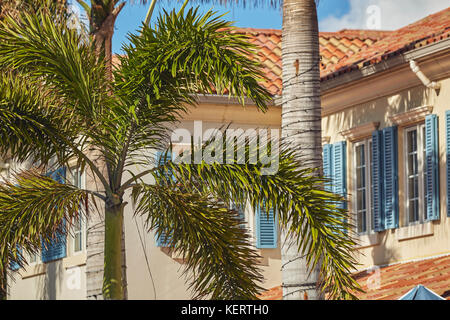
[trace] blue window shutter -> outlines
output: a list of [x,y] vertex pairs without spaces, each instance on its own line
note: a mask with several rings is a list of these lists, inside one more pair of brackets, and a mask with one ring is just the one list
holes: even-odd
[[383,171],[383,149],[382,147],[383,135],[382,131],[376,131],[372,132],[372,180],[373,188],[372,193],[373,213],[373,227],[374,231],[379,232],[385,230],[384,215],[384,190],[383,186],[384,182]]
[[274,214],[273,207],[269,211],[269,216],[266,210],[262,210],[259,206],[256,210],[256,228],[257,236],[256,234],[257,242],[257,248],[277,248],[277,218]]
[[[341,141],[343,142],[338,142],[333,145],[332,169],[333,171],[333,192],[344,197],[347,195],[346,176],[346,141]],[[341,206],[342,208],[346,208],[347,203],[343,202]]]
[[426,204],[426,220],[430,221],[435,220],[439,220],[440,216],[439,211],[439,167],[438,160],[439,156],[438,143],[438,119],[437,115],[428,115],[425,119],[425,131],[426,157],[425,168],[427,175],[426,187],[427,191]]
[[[63,221],[61,228],[63,232],[57,232],[49,242],[42,241],[42,250],[41,254],[42,262],[46,263],[52,261],[60,259],[66,257],[66,242],[65,221]],[[66,169],[65,167],[61,167],[54,171],[49,174],[51,178],[60,183],[65,183]]]
[[171,238],[167,236],[165,232],[162,232],[160,237],[159,238],[156,234],[155,240],[156,238],[156,246],[159,247],[169,247],[169,244],[171,240]]
[[446,120],[445,118],[446,126],[446,159],[447,189],[447,216],[450,217],[450,165],[450,111],[446,111]]
[[[156,164],[159,166],[165,165],[168,162],[172,160],[172,152],[170,151],[164,152],[158,151],[156,155]],[[174,178],[173,172],[170,177],[169,177],[166,173],[166,177],[167,179],[171,178],[173,181],[175,177]],[[169,172],[172,172],[172,170],[169,170]]]
[[398,228],[398,177],[397,154],[397,127],[394,126],[383,129],[384,170],[384,199],[385,229],[391,229]]
[[[10,261],[10,265],[9,266],[12,271],[16,271],[20,269],[20,264],[15,261]],[[19,261],[21,261],[22,260],[20,256],[22,253],[22,252],[21,248],[17,246],[18,247],[16,247],[19,254],[18,255]]]
[[11,261],[10,264],[10,268],[12,271],[16,271],[19,270],[20,267],[18,263],[14,261]]
[[231,208],[232,210],[236,210],[237,211],[239,216],[238,217],[241,222],[242,220],[241,228],[245,228],[245,210],[240,206],[236,206],[236,204],[234,203],[232,203]]
[[333,162],[332,164],[333,152],[333,145],[329,144],[327,144],[323,146],[323,171],[324,177],[330,180],[325,186],[325,190],[331,192],[332,190],[332,179],[331,181],[333,174],[332,170]]
[[[164,152],[158,151],[156,155],[156,160],[157,165],[164,165],[173,158],[170,151],[166,152]],[[156,246],[159,247],[169,247],[169,244],[171,240],[170,236],[169,236],[164,232],[162,232],[158,238],[158,235],[155,236]]]

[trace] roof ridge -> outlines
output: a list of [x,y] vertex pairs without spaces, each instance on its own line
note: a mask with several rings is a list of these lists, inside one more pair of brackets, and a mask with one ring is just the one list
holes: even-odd
[[[389,34],[395,31],[391,30],[387,30],[365,29],[342,29],[338,31],[319,31],[319,36],[330,35],[336,36],[337,35],[354,35],[354,37],[363,36],[361,35],[367,34],[367,38],[376,38],[370,35],[377,35],[381,36]],[[234,27],[231,32],[236,33],[241,33],[264,34],[270,34],[281,35],[283,31],[279,29],[263,28],[239,27]],[[379,37],[375,37],[379,39]]]

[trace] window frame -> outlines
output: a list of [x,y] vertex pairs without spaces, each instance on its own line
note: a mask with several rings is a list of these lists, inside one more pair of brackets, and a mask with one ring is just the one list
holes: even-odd
[[[353,200],[355,225],[355,230],[357,235],[361,236],[376,233],[373,229],[374,226],[373,221],[372,185],[372,165],[371,152],[372,140],[371,136],[353,143],[353,164],[352,168],[353,178],[353,190],[355,195]],[[357,174],[357,148],[362,145],[364,146],[365,168],[365,175],[366,207],[366,231],[360,232],[358,230],[358,197]]]
[[[403,220],[404,225],[407,226],[422,224],[426,221],[426,201],[425,197],[426,193],[426,165],[424,155],[426,151],[425,145],[424,145],[426,137],[425,127],[425,123],[423,122],[404,128],[404,136],[403,141],[404,145],[403,149],[404,161],[405,165],[404,170],[405,198],[404,196],[405,214]],[[408,159],[409,153],[408,146],[408,133],[416,130],[417,148],[418,183],[418,205],[419,209],[418,216],[418,220],[414,221],[410,221],[410,216],[409,212],[410,208],[409,187],[409,163]]]
[[[86,253],[87,241],[87,225],[85,217],[81,216],[82,221],[81,222],[81,230],[76,231],[74,229],[70,237],[70,255],[74,256]],[[77,175],[80,171],[80,169],[76,167],[72,167],[67,171],[69,171],[71,184],[76,186],[74,178],[76,173]],[[85,190],[86,182],[86,178],[85,171],[82,171],[80,175],[80,182],[78,187]],[[75,251],[76,245],[76,234],[78,234],[81,233],[81,250]]]
[[[41,250],[40,250],[35,254],[33,255],[29,254],[28,257],[29,258],[28,263],[31,266],[37,265],[42,263],[41,254]],[[32,261],[32,258],[33,256],[37,258],[36,259],[35,261]]]

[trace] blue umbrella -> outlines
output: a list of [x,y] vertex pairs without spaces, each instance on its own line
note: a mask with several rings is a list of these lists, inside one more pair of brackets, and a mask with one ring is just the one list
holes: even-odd
[[446,300],[440,296],[422,285],[418,285],[409,291],[404,295],[397,300]]

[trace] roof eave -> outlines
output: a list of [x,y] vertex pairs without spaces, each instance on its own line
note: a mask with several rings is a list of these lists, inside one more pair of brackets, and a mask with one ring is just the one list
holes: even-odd
[[322,92],[329,91],[348,84],[354,82],[379,74],[388,70],[399,66],[403,64],[409,63],[410,60],[418,60],[426,58],[450,49],[450,38],[448,38],[443,40],[418,48],[402,53],[400,53],[376,64],[370,65],[354,70],[339,74],[330,79],[322,78],[321,87]]

